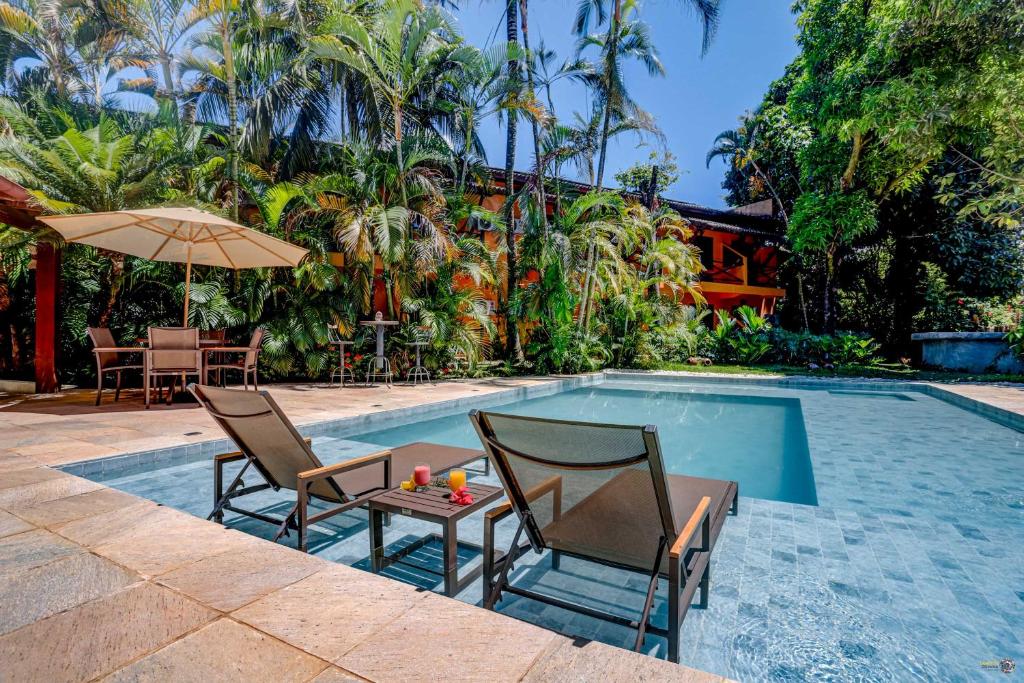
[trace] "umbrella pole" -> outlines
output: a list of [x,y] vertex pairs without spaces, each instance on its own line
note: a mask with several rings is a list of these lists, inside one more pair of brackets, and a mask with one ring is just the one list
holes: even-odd
[[183,327],[188,327],[190,296],[191,266],[191,256],[192,248],[191,243],[188,243],[187,249],[186,272],[185,291]]

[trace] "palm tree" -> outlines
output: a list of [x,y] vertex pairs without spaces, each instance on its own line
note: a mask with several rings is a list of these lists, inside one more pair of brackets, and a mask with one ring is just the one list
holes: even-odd
[[497,44],[485,51],[467,45],[458,48],[452,56],[462,67],[449,73],[448,78],[451,88],[450,98],[446,103],[452,110],[454,128],[462,142],[460,169],[456,179],[456,185],[460,193],[465,191],[471,157],[485,158],[485,151],[479,136],[480,126],[486,119],[518,107],[515,101],[510,100],[510,88],[505,72],[505,65],[509,59],[519,58],[519,48],[514,45]]
[[[318,28],[318,33],[309,39],[310,54],[320,59],[338,62],[361,75],[381,118],[389,118],[398,169],[407,166],[402,158],[404,130],[411,124],[404,118],[418,99],[426,98],[441,85],[445,73],[457,65],[449,59],[452,55],[451,28],[443,14],[435,8],[422,9],[416,0],[386,0],[378,13],[366,21],[351,14],[344,8],[325,20]],[[404,202],[408,202],[404,183],[399,185]]]
[[174,78],[174,65],[177,54],[189,30],[190,19],[186,9],[188,3],[184,0],[132,0],[130,5],[136,39],[141,45],[145,53],[153,55],[160,67],[164,91],[175,97],[180,89]]
[[[506,340],[509,358],[518,364],[524,359],[519,335],[517,318],[508,303],[514,299],[518,285],[518,273],[516,231],[516,223],[514,214],[515,198],[515,186],[514,179],[517,136],[517,112],[509,111],[506,126],[506,147],[504,180],[506,197],[504,212],[506,251],[506,304],[505,308]],[[518,45],[518,0],[506,0],[505,8],[506,30],[506,39],[509,45]],[[509,59],[507,63],[507,73],[510,93],[517,97],[521,90],[520,59]]]
[[[593,45],[600,49],[601,55],[598,78],[598,88],[602,105],[604,109],[596,181],[598,191],[603,185],[608,140],[613,115],[636,108],[629,99],[622,76],[622,61],[627,58],[638,59],[653,76],[662,74],[663,70],[645,25],[636,20],[630,21],[629,16],[637,9],[633,0],[614,0],[607,34],[602,38],[587,34],[592,16],[596,13],[598,25],[603,24],[607,16],[604,0],[580,0],[575,27],[577,34],[584,37],[581,41],[581,48]],[[717,27],[719,0],[687,0],[687,4],[696,12],[703,24],[702,54],[706,53]],[[585,292],[581,315],[582,324],[587,327],[590,317],[589,292]]]
[[753,169],[755,175],[769,191],[781,211],[784,222],[788,225],[788,215],[772,181],[762,170],[757,160],[758,156],[757,144],[759,131],[758,112],[748,112],[740,117],[740,125],[735,129],[723,131],[717,135],[706,157],[706,165],[709,169],[712,160],[721,157],[737,171],[744,173],[748,166]]
[[233,43],[234,16],[239,10],[239,0],[197,0],[188,16],[186,23],[190,28],[204,21],[209,23],[220,40],[220,52],[223,62],[223,78],[226,90],[228,127],[228,156],[230,201],[232,216],[237,222],[239,215],[239,142],[238,119],[238,100]]
[[[277,14],[250,16],[232,33],[238,119],[244,121],[239,132],[239,153],[251,163],[263,167],[278,164],[278,175],[288,177],[310,169],[316,157],[315,146],[328,128],[331,105],[327,74],[323,66],[306,59],[301,47],[302,36],[294,30],[295,25],[285,21]],[[188,101],[195,104],[199,115],[208,120],[222,119],[229,107],[227,76],[220,37],[210,32],[193,37],[190,50],[180,58],[182,76],[193,82]],[[277,147],[284,147],[283,157],[274,156]]]

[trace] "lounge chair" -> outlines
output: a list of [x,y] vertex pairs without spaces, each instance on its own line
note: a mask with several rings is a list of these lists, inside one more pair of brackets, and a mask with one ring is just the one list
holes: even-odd
[[[223,524],[224,511],[230,511],[279,526],[274,541],[289,534],[289,529],[297,530],[297,547],[305,553],[309,526],[367,503],[373,496],[393,487],[410,474],[417,463],[429,464],[433,473],[440,473],[469,464],[484,457],[483,451],[421,443],[412,444],[325,466],[312,451],[309,438],[304,440],[267,391],[252,392],[191,384],[188,388],[238,447],[239,451],[217,455],[214,459],[214,508],[207,517]],[[234,500],[267,489],[296,491],[296,503],[282,519],[262,513],[238,507]],[[244,460],[242,468],[224,490],[224,464]],[[246,485],[242,478],[251,466],[263,477],[264,483]],[[331,505],[328,509],[310,515],[309,504],[311,497]]]
[[[484,606],[492,610],[505,591],[638,630],[634,648],[639,652],[647,632],[668,638],[668,659],[679,662],[679,629],[696,592],[700,588],[699,607],[708,606],[709,558],[727,513],[737,513],[738,489],[737,483],[666,474],[655,427],[605,425],[472,411],[470,418],[504,486],[509,502],[490,510],[485,517],[484,548]],[[552,567],[558,570],[562,554],[649,575],[650,579],[640,618],[628,618],[513,585],[508,578],[513,562],[532,547],[535,552],[552,551]],[[668,579],[669,627],[661,628],[648,623],[658,580],[663,577]],[[515,512],[520,522],[508,553],[494,553],[495,524]],[[524,532],[528,541],[519,545]]]

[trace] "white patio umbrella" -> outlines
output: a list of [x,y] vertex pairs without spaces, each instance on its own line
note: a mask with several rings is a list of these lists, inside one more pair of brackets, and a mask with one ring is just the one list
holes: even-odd
[[38,217],[61,234],[67,242],[79,243],[153,260],[186,264],[186,278],[184,310],[184,326],[188,325],[191,271],[193,264],[240,269],[257,267],[296,266],[306,254],[307,250],[213,214],[192,208],[154,208],[148,209]]

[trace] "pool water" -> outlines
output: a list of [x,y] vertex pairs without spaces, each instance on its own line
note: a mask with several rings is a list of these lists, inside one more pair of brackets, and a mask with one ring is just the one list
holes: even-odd
[[[1024,434],[920,392],[852,383],[781,386],[736,382],[711,384],[665,377],[610,379],[595,387],[500,405],[482,402],[486,409],[562,418],[657,425],[667,467],[673,472],[739,480],[741,497],[738,516],[727,518],[712,557],[710,603],[707,610],[691,609],[682,628],[681,663],[742,681],[862,680],[867,681],[943,681],[1010,680],[982,664],[1007,658],[1024,663]],[[529,553],[516,563],[513,582],[627,616],[638,616],[645,597],[646,577],[568,558],[554,571],[547,556]],[[406,417],[375,431],[355,427],[315,436],[314,449],[325,463],[356,457],[386,446],[420,440],[472,446],[477,443],[465,414]],[[212,465],[207,460],[153,464],[93,476],[109,485],[205,517],[212,497]],[[635,631],[509,595],[497,607],[503,613],[567,634],[632,648]],[[353,511],[319,524],[310,536],[311,551],[326,558],[366,569],[369,552],[366,512]],[[393,549],[437,529],[414,519],[394,517],[384,536]],[[246,503],[269,514],[283,514],[292,506],[295,494],[258,493]],[[394,567],[385,572],[393,578],[436,590],[436,579],[416,570]],[[460,521],[459,538],[479,542],[483,534],[481,513]],[[227,517],[229,526],[268,538],[275,528],[253,520]],[[413,557],[427,566],[440,567],[440,548],[427,545]],[[655,599],[654,622],[666,625],[667,601],[663,586]],[[462,601],[480,605],[483,587],[479,581],[458,595]],[[516,524],[510,519],[498,528],[497,545],[508,546]],[[643,651],[663,658],[665,640],[648,636]],[[463,548],[459,564],[479,563],[479,554]]]
[[[560,419],[615,424],[656,426],[666,468],[669,473],[737,481],[742,495],[786,502],[817,505],[817,498],[800,401],[794,398],[619,389],[601,386],[575,390],[500,406],[496,412]],[[456,446],[480,448],[479,439],[465,414],[457,414],[349,437],[353,440],[395,447],[417,440]]]

